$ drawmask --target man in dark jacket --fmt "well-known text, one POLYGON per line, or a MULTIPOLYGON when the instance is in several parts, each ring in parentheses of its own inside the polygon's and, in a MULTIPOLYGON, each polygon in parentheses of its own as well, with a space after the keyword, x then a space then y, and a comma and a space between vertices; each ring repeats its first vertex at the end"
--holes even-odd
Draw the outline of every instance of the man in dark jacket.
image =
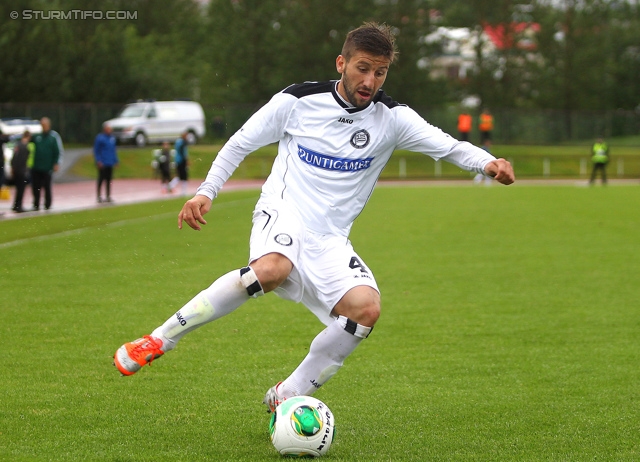
POLYGON ((106 183, 106 202, 111 202, 111 184, 113 172, 113 168, 119 164, 116 149, 116 140, 112 133, 112 128, 108 125, 104 125, 103 132, 96 136, 94 144, 94 155, 96 166, 98 170, 97 193, 97 200, 99 203, 103 202, 101 194, 101 187, 103 182, 106 183))
POLYGON ((10 137, 4 134, 0 131, 0 187, 1 189, 4 184, 5 176, 4 169, 4 165, 5 161, 4 158, 4 144, 8 142, 10 137))
POLYGON ((24 193, 27 182, 27 165, 31 151, 36 150, 32 142, 31 144, 31 135, 29 131, 25 131, 21 139, 14 148, 14 153, 11 162, 13 180, 16 190, 16 192, 12 209, 15 213, 20 213, 24 212, 22 205, 24 193))
POLYGON ((188 167, 189 163, 188 156, 188 141, 187 143, 188 130, 182 133, 181 137, 177 139, 174 146, 175 152, 175 158, 174 158, 177 175, 170 183, 169 185, 172 190, 176 188, 181 183, 181 195, 187 195, 188 179, 188 167))
POLYGON ((33 205, 33 210, 39 210, 40 206, 40 192, 44 187, 45 197, 45 209, 50 209, 52 202, 52 178, 53 172, 57 171, 59 167, 59 147, 56 139, 51 133, 51 123, 49 118, 45 117, 41 119, 42 133, 34 135, 32 138, 35 148, 34 160, 31 172, 32 179, 33 205))

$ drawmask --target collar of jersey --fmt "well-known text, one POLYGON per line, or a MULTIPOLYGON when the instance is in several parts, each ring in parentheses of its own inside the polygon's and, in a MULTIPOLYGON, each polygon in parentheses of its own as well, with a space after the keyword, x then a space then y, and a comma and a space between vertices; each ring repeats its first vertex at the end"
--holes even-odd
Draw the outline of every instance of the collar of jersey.
POLYGON ((368 105, 362 108, 357 108, 352 105, 343 99, 339 93, 337 87, 339 82, 340 81, 336 80, 332 88, 332 94, 337 103, 343 108, 350 114, 352 114, 369 109, 374 104, 380 99, 383 90, 378 90, 376 95, 368 105))

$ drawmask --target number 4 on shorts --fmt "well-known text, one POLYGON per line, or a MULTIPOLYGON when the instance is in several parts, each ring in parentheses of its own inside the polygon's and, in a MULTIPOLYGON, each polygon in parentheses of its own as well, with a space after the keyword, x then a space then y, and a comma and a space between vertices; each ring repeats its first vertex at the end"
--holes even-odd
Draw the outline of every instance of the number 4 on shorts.
POLYGON ((352 256, 349 264, 350 269, 360 269, 360 272, 364 273, 368 273, 367 269, 362 264, 357 257, 353 257, 352 256))

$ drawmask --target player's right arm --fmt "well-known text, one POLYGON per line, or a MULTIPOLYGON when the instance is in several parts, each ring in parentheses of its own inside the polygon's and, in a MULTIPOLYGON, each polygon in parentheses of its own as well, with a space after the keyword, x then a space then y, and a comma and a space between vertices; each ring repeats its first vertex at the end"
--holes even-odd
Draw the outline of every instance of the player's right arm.
POLYGON ((178 227, 182 230, 183 221, 187 223, 193 230, 201 230, 200 224, 206 225, 207 223, 203 216, 205 214, 211 209, 212 200, 205 196, 201 195, 195 195, 192 199, 188 200, 184 205, 178 217, 178 227))
POLYGON ((279 141, 284 134, 286 123, 296 98, 282 93, 277 94, 264 106, 249 119, 223 146, 213 162, 205 180, 198 188, 194 197, 185 203, 178 217, 178 226, 181 230, 184 221, 194 230, 201 230, 201 224, 205 225, 206 221, 203 216, 210 210, 212 202, 224 184, 247 155, 260 147, 279 141))
POLYGON ((259 148, 281 140, 285 134, 287 121, 294 105, 297 100, 294 96, 280 92, 274 96, 271 100, 254 114, 225 144, 221 149, 213 162, 205 180, 195 193, 206 196, 213 200, 224 184, 247 155, 259 148))

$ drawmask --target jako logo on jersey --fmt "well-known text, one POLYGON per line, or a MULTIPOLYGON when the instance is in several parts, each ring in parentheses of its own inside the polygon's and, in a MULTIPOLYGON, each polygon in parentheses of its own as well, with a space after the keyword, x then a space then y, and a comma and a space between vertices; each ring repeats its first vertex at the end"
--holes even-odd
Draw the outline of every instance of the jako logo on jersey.
POLYGON ((301 160, 309 165, 327 170, 353 172, 369 168, 374 158, 372 157, 361 159, 355 159, 339 158, 325 155, 308 149, 302 146, 298 145, 298 155, 301 160))
POLYGON ((370 135, 366 130, 362 129, 355 132, 351 138, 350 142, 353 147, 357 149, 361 149, 365 147, 369 144, 370 140, 370 135))
POLYGON ((291 246, 292 244, 292 239, 289 235, 282 233, 275 236, 274 239, 278 244, 285 246, 291 246))
POLYGON ((352 124, 353 122, 353 120, 352 119, 348 119, 341 117, 340 117, 338 121, 341 123, 352 124))

